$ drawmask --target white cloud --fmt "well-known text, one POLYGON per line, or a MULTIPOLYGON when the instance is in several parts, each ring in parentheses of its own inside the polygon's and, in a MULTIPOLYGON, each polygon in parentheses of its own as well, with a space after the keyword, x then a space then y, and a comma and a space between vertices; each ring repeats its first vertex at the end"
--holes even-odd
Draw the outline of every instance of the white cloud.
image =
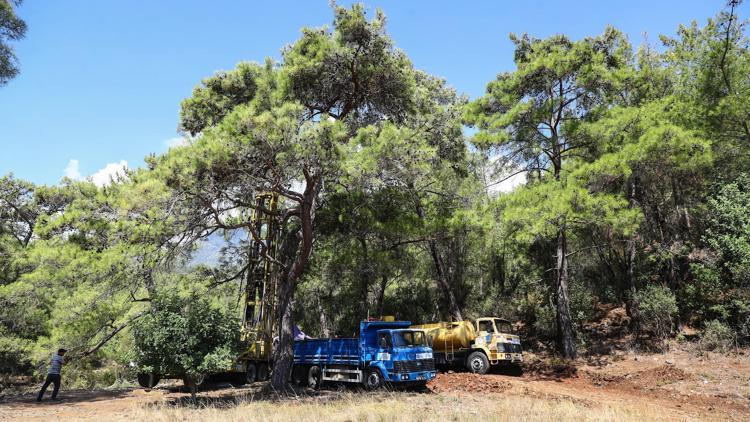
POLYGON ((64 177, 66 177, 75 180, 80 180, 82 177, 80 173, 79 166, 79 161, 75 159, 71 159, 64 170, 64 177))
POLYGON ((171 138, 164 141, 164 145, 168 148, 180 147, 188 145, 189 142, 187 138, 183 137, 173 137, 175 138, 171 138))
POLYGON ((109 184, 125 176, 128 165, 127 161, 122 160, 118 163, 109 163, 104 167, 100 169, 87 178, 89 180, 97 186, 101 187, 109 184))
MULTIPOLYGON (((109 163, 86 178, 85 179, 95 184, 96 186, 101 187, 109 184, 125 176, 128 165, 127 161, 122 160, 119 162, 109 163)), ((64 176, 73 180, 83 180, 84 178, 81 173, 80 172, 80 162, 76 159, 71 159, 64 170, 64 176)))

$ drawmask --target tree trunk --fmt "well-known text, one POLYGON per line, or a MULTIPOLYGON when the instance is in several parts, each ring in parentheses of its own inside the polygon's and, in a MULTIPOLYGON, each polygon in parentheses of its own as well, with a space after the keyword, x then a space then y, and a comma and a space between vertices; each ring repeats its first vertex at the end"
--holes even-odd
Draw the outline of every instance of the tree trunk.
POLYGON ((293 303, 294 287, 295 281, 286 276, 279 287, 279 302, 278 317, 281 322, 279 326, 279 338, 278 343, 273 353, 274 357, 273 361, 274 365, 271 382, 273 387, 280 392, 287 388, 287 383, 290 377, 291 369, 294 362, 293 350, 294 338, 293 303))
POLYGON ((295 230, 287 237, 284 249, 285 257, 294 257, 293 264, 287 265, 279 287, 277 316, 279 323, 279 342, 273 354, 274 358, 271 384, 278 391, 287 390, 287 383, 290 378, 293 362, 294 327, 293 312, 293 298, 297 283, 306 269, 312 252, 314 236, 313 229, 315 218, 316 197, 322 187, 319 175, 305 171, 306 185, 299 211, 301 226, 300 230, 295 230))
POLYGON ((331 335, 329 327, 328 320, 320 298, 321 292, 318 292, 318 296, 316 302, 319 315, 320 331, 322 338, 329 338, 331 335))
POLYGON ((577 354, 575 342, 575 336, 572 324, 572 318, 570 312, 568 277, 567 240, 564 226, 558 230, 557 243, 556 306, 557 338, 558 348, 565 358, 570 359, 576 358, 577 354))
POLYGON ((378 316, 382 316, 384 312, 384 300, 385 290, 387 286, 388 282, 388 276, 384 272, 381 276, 380 288, 378 292, 377 301, 377 308, 378 316))
POLYGON ((628 303, 626 307, 627 313, 630 318, 630 328, 636 338, 637 338, 640 332, 640 321, 639 302, 637 298, 636 274, 635 271, 636 251, 635 238, 632 238, 628 244, 628 269, 629 291, 628 303))
POLYGON ((436 272, 436 280, 438 283, 438 287, 442 290, 448 305, 450 314, 455 321, 461 321, 463 320, 461 312, 454 294, 448 281, 444 263, 441 257, 435 240, 429 240, 428 243, 431 257, 432 257, 436 272))
POLYGON ((362 319, 366 319, 369 315, 369 290, 372 283, 373 273, 372 263, 369 254, 369 250, 367 242, 363 235, 358 238, 361 248, 361 254, 359 266, 360 270, 361 291, 360 314, 362 319))
MULTIPOLYGON (((456 321, 461 321, 463 320, 460 308, 454 294, 448 281, 444 263, 439 253, 436 241, 431 238, 428 242, 429 251, 432 258, 436 273, 436 280, 438 287, 442 292, 449 308, 449 312, 452 318, 456 321)), ((416 207, 416 211, 419 218, 423 221, 425 220, 425 212, 419 200, 417 198, 416 207)))

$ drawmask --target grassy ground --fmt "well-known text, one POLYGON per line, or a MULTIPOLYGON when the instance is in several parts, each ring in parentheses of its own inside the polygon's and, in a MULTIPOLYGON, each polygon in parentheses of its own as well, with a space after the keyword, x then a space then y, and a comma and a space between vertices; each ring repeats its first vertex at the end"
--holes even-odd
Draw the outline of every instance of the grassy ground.
POLYGON ((743 350, 731 355, 710 354, 698 355, 688 350, 673 350, 666 354, 647 354, 621 353, 601 357, 590 363, 580 362, 572 371, 555 369, 549 365, 529 364, 523 377, 509 376, 501 373, 481 375, 450 371, 439 374, 425 392, 399 391, 366 392, 355 388, 338 388, 334 386, 318 391, 298 388, 296 396, 281 398, 261 382, 235 389, 227 384, 207 385, 199 394, 197 402, 192 402, 189 393, 177 382, 165 382, 156 389, 124 388, 101 390, 71 390, 64 386, 60 402, 36 403, 34 391, 8 395, 0 401, 0 420, 47 421, 51 420, 130 421, 299 421, 455 421, 554 420, 559 421, 750 420, 750 352, 743 350))
POLYGON ((250 399, 242 399, 230 405, 214 402, 199 403, 195 408, 186 407, 179 403, 158 403, 140 408, 131 415, 138 420, 163 421, 239 421, 252 420, 275 421, 421 421, 430 420, 453 421, 525 421, 551 420, 566 421, 636 421, 664 419, 680 420, 682 415, 666 413, 653 406, 634 403, 616 406, 608 405, 596 405, 558 397, 527 397, 516 395, 489 394, 485 395, 444 393, 440 394, 413 394, 399 392, 376 394, 344 394, 332 400, 286 400, 282 402, 254 401, 250 399))

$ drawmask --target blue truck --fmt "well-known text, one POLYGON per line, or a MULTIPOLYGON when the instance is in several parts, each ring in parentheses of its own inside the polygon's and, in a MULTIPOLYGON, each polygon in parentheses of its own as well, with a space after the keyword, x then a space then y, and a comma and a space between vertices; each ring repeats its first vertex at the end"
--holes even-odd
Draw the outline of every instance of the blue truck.
POLYGON ((424 331, 410 328, 411 323, 407 321, 361 321, 360 326, 360 334, 358 338, 311 339, 294 341, 294 367, 292 373, 294 381, 318 389, 323 382, 345 382, 362 384, 369 390, 378 389, 386 384, 410 386, 423 386, 436 375, 432 351, 429 345, 424 331))

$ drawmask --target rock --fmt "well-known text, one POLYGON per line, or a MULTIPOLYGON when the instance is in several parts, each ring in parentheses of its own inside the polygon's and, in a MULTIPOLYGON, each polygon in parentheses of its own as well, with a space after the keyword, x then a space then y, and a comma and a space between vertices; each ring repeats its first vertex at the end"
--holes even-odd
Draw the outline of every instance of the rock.
POLYGON ((674 361, 668 359, 664 361, 666 362, 665 363, 668 365, 674 365, 674 361))

